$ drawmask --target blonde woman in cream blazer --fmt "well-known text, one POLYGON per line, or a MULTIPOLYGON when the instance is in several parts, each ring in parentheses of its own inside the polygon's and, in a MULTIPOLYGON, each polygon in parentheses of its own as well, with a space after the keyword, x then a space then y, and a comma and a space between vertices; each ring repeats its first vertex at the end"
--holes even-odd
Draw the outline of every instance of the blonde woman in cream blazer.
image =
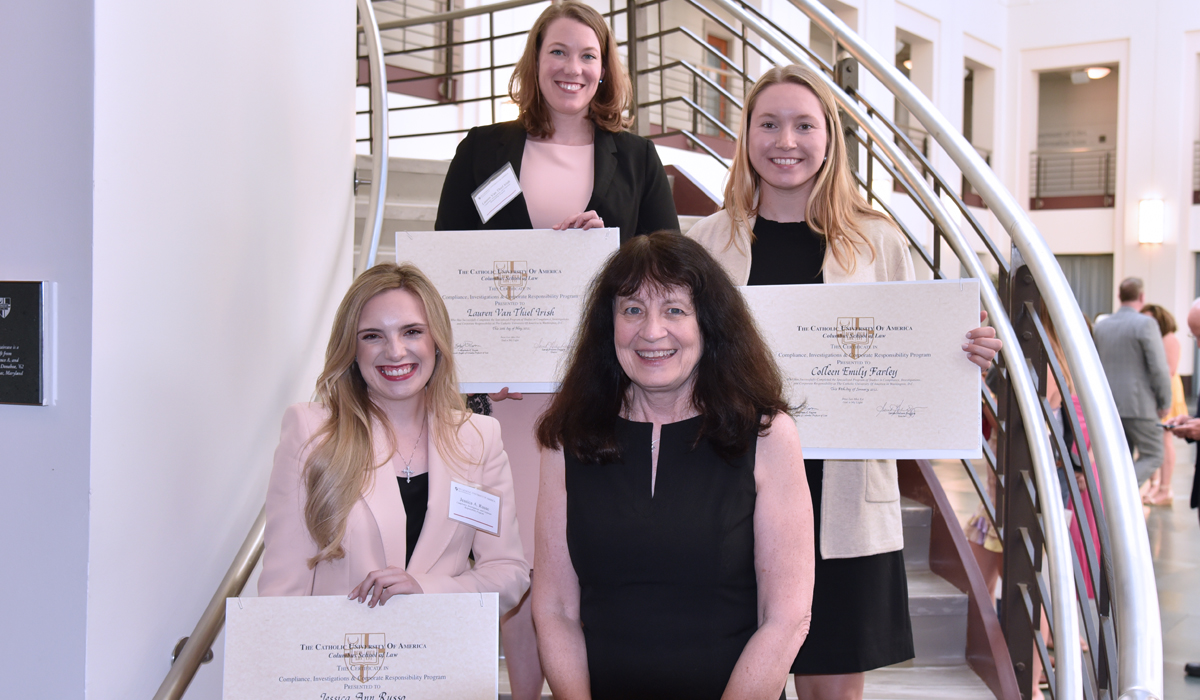
MULTIPOLYGON (((406 570, 426 593, 499 592, 501 613, 515 606, 529 586, 529 573, 518 531, 511 476, 497 421, 489 417, 472 415, 458 432, 467 454, 481 456, 480 464, 455 464, 431 449, 429 456, 429 502, 425 522, 406 570), (489 486, 500 494, 502 505, 499 537, 483 532, 447 517, 451 479, 489 486), (471 567, 468 556, 474 550, 475 566, 471 567)), ((266 542, 258 590, 261 596, 311 595, 346 595, 372 572, 394 565, 404 567, 406 551, 406 515, 395 477, 401 458, 396 455, 374 470, 363 497, 351 508, 343 541, 346 556, 308 568, 307 561, 319 551, 304 521, 305 489, 301 473, 313 446, 311 440, 329 413, 320 403, 294 404, 285 413, 266 502, 267 517, 266 542)), ((387 453, 386 440, 375 439, 376 453, 387 453)))
MULTIPOLYGON (((866 460, 844 461, 827 460, 822 490, 821 534, 820 551, 825 559, 866 556, 903 548, 901 513, 895 463, 891 460, 866 460)), ((866 223, 862 232, 875 250, 873 261, 865 246, 857 246, 856 269, 849 273, 833 259, 831 249, 827 248, 823 270, 825 283, 862 283, 912 280, 915 276, 911 257, 903 240, 888 222, 872 220, 866 223)), ((686 234, 701 243, 718 261, 738 286, 746 285, 750 275, 751 259, 749 235, 742 231, 735 245, 727 246, 731 238, 732 220, 727 210, 721 210, 695 224, 686 234)), ((748 223, 752 230, 755 218, 751 217, 748 223)))
MULTIPOLYGON (((778 66, 767 71, 748 93, 722 210, 699 222, 688 233, 717 259, 736 284, 868 283, 914 279, 914 271, 907 244, 891 220, 870 207, 858 190, 846 160, 846 146, 833 94, 817 75, 800 66, 778 66), (761 256, 755 265, 751 252, 755 247, 761 256)), ((903 556, 902 522, 895 462, 889 460, 806 460, 805 471, 814 505, 816 541, 812 614, 809 636, 790 667, 801 700, 862 700, 866 671, 904 661, 914 656, 903 556)), ((985 367, 1000 347, 991 328, 970 330, 962 347, 968 360, 985 367)))
POLYGON ((374 607, 397 595, 428 593, 496 592, 502 614, 517 605, 529 586, 529 572, 518 529, 511 472, 496 420, 468 413, 458 390, 449 317, 439 292, 415 266, 386 263, 367 270, 354 281, 336 312, 323 370, 317 382, 317 403, 297 404, 286 410, 267 495, 265 545, 259 595, 346 595, 374 607), (486 490, 500 497, 499 534, 482 531, 450 518, 450 495, 453 482, 486 490))

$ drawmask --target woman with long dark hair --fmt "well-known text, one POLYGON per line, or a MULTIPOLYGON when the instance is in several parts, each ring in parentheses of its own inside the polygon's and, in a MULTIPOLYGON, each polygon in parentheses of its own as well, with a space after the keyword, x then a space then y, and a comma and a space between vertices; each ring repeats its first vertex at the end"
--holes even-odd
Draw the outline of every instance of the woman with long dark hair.
POLYGON ((532 594, 543 665, 555 698, 778 699, 786 684, 788 668, 807 632, 813 567, 812 512, 797 429, 788 414, 781 375, 744 301, 720 267, 698 243, 665 231, 627 241, 593 280, 559 393, 539 422, 537 434, 543 453, 536 531, 538 570, 532 594))

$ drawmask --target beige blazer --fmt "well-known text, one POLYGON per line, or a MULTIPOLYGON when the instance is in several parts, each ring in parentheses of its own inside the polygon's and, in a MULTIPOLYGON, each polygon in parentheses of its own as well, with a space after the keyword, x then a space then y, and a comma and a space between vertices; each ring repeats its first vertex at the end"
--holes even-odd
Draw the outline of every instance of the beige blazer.
MULTIPOLYGON (((826 460, 822 487, 821 530, 820 553, 826 559, 866 556, 903 549, 902 521, 895 461, 889 460, 826 460)), ((863 234, 874 245, 875 255, 873 261, 866 247, 859 245, 855 271, 849 273, 838 263, 827 247, 822 277, 826 283, 862 283, 909 280, 915 277, 912 260, 905 241, 893 225, 884 221, 871 219, 865 222, 863 234)), ((747 285, 751 264, 749 231, 739 231, 736 245, 730 245, 731 218, 724 209, 695 224, 686 234, 701 243, 721 264, 736 285, 747 285)))
MULTIPOLYGON (((518 530, 509 462, 501 441, 499 424, 491 418, 473 414, 458 432, 466 453, 483 459, 472 465, 455 465, 458 476, 452 474, 445 458, 437 452, 434 441, 430 439, 428 512, 407 570, 427 593, 498 592, 501 614, 515 606, 529 587, 529 571, 518 530), (497 537, 448 518, 450 482, 465 477, 474 483, 488 486, 501 494, 500 533, 497 537), (473 567, 467 556, 473 551, 475 562, 473 567)), ((343 544, 345 557, 320 563, 311 570, 306 561, 319 551, 304 522, 305 488, 300 475, 314 446, 309 441, 329 415, 321 404, 311 403, 290 406, 283 417, 280 443, 276 451, 266 499, 265 551, 258 589, 260 596, 311 595, 346 595, 371 572, 392 565, 404 568, 406 551, 406 521, 404 507, 395 476, 395 456, 373 472, 364 493, 349 513, 343 544)), ((375 430, 375 454, 387 454, 391 451, 381 430, 375 430)))

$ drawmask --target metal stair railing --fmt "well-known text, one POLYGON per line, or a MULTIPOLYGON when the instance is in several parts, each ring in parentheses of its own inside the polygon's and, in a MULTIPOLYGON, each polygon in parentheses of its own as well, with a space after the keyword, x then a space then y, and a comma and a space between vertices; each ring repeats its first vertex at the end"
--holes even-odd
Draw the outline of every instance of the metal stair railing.
MULTIPOLYGON (((1104 554, 1113 564, 1108 570, 1114 580, 1113 605, 1117 643, 1117 686, 1111 689, 1122 699, 1162 698, 1162 633, 1149 544, 1128 447, 1102 366, 1075 298, 1053 255, 1032 222, 975 150, 913 85, 824 6, 814 0, 791 0, 792 4, 841 44, 858 62, 867 67, 928 131, 968 180, 1011 237, 1044 301, 1058 334, 1069 369, 1082 389, 1079 396, 1089 428, 1102 489, 1103 514, 1110 527, 1111 549, 1104 554)), ((1065 646, 1076 648, 1073 640, 1065 646)))
MULTIPOLYGON (((952 200, 957 213, 974 229, 995 261, 1008 290, 1004 296, 1009 301, 1011 317, 1021 326, 1021 348, 1024 354, 1031 357, 1036 356, 1033 366, 1041 396, 1037 397, 1036 408, 1029 406, 1028 397, 1012 397, 1023 414, 1034 417, 1032 421, 1048 427, 1047 437, 1057 462, 1069 465, 1073 460, 1085 478, 1086 488, 1092 503, 1101 504, 1101 491, 1092 475, 1090 462, 1086 453, 1074 455, 1066 451, 1062 430, 1049 418, 1050 408, 1044 397, 1047 370, 1064 387, 1064 374, 1052 352, 1047 351, 1049 339, 1038 313, 1031 300, 1038 297, 1035 277, 1025 265, 1020 265, 1023 259, 1018 245, 1013 252, 1013 270, 1008 266, 996 247, 960 196, 952 190, 925 158, 928 141, 918 148, 908 139, 907 131, 896 126, 887 120, 856 91, 850 90, 849 95, 867 108, 867 114, 880 120, 893 135, 894 139, 920 169, 921 178, 933 180, 934 194, 952 200), (1018 285, 1026 290, 1020 294, 1013 291, 1018 285)), ((1115 585, 1115 553, 1105 518, 1100 518, 1097 526, 1099 542, 1093 541, 1089 528, 1082 528, 1081 537, 1084 543, 1083 562, 1079 561, 1074 552, 1067 553, 1068 567, 1059 555, 1059 573, 1055 574, 1052 567, 1051 582, 1057 589, 1059 598, 1076 599, 1081 603, 1079 612, 1084 624, 1084 637, 1091 650, 1087 667, 1088 683, 1081 689, 1084 697, 1104 697, 1115 688, 1133 689, 1129 697, 1149 697, 1153 695, 1138 695, 1138 689, 1146 684, 1128 678, 1124 686, 1120 686, 1118 668, 1112 663, 1118 656, 1117 637, 1111 615, 1113 605, 1109 597, 1115 585), (1088 604, 1086 576, 1090 580, 1096 596, 1097 609, 1093 611, 1088 604), (1080 568, 1086 565, 1086 574, 1080 568)), ((1071 616, 1065 610, 1055 613, 1049 586, 1039 572, 1041 541, 1038 532, 1045 532, 1044 528, 1035 527, 1031 536, 1028 527, 1018 527, 1010 534, 1009 551, 1018 554, 1024 550, 1024 563, 1021 556, 1009 557, 1005 566, 1013 565, 1026 570, 1030 576, 1028 581, 1018 583, 1007 597, 1020 598, 1020 607, 1024 608, 1024 624, 1030 628, 1036 628, 1043 600, 1047 601, 1044 606, 1061 627, 1062 618, 1071 616)), ((1003 491, 996 496, 1007 508, 1022 500, 1028 507, 1018 508, 1019 515, 1036 520, 1042 501, 1037 495, 1054 489, 1049 483, 1044 490, 1032 486, 1027 472, 1022 472, 1017 464, 1009 464, 1014 480, 1005 487, 1004 474, 997 474, 997 456, 989 449, 985 449, 985 467, 1000 484, 1003 491), (1023 485, 1026 492, 1024 499, 1020 498, 1023 485)), ((877 157, 868 150, 867 177, 857 176, 878 207, 889 211, 913 243, 918 254, 940 278, 940 242, 943 236, 942 225, 929 206, 925 205, 920 196, 914 196, 914 202, 923 215, 935 223, 934 250, 931 256, 885 203, 876 196, 871 182, 873 166, 877 157)), ((788 36, 776 25, 762 21, 761 14, 753 7, 741 4, 741 8, 748 16, 738 16, 744 27, 740 32, 726 23, 727 30, 745 37, 745 29, 751 16, 757 15, 760 22, 756 29, 770 42, 767 29, 775 32, 776 38, 788 36)), ((984 502, 988 520, 995 526, 1003 523, 1005 512, 999 512, 989 501, 986 488, 970 463, 963 460, 969 475, 984 502)), ((1063 672, 1055 685, 1068 684, 1078 689, 1082 680, 1078 665, 1074 667, 1059 662, 1059 670, 1063 672)), ((1075 513, 1085 513, 1080 492, 1073 480, 1067 479, 1069 501, 1075 513)), ((877 160, 898 183, 909 184, 913 178, 901 175, 885 155, 877 160)), ((834 70, 805 47, 796 45, 810 60, 810 68, 814 62, 829 74, 834 70)), ((1054 473, 1046 468, 1045 440, 1038 440, 1032 443, 1037 444, 1043 469, 1034 469, 1035 475, 1040 470, 1045 475, 1054 473)), ((1046 669, 1050 667, 1048 653, 1039 635, 1037 641, 1025 646, 1026 650, 1035 644, 1046 669)), ((1148 642, 1152 657, 1156 648, 1161 649, 1161 643, 1154 637, 1159 634, 1156 615, 1148 642)), ((1074 435, 1081 435, 1081 425, 1069 409, 1063 413, 1068 417, 1074 435)), ((1001 412, 995 402, 985 392, 984 401, 992 417, 1001 412)), ((1068 294, 1067 298, 1050 307, 1077 308, 1073 296, 1068 294)), ((1026 676, 1030 673, 1027 660, 1015 662, 1019 672, 1026 676)), ((1053 625, 1054 637, 1070 639, 1072 630, 1060 629, 1056 632, 1053 625)), ((1010 644, 1015 650, 1020 648, 1022 641, 1013 638, 1013 631, 1009 629, 1010 644)), ((1106 396, 1094 397, 1090 399, 1106 402, 1111 406, 1111 398, 1106 396)), ((1028 454, 1031 440, 1026 435, 1022 446, 1028 454)), ((969 171, 964 171, 963 181, 968 185, 972 183, 969 171)), ((720 21, 714 14, 701 7, 705 15, 714 20, 720 21)), ((1116 469, 1128 469, 1128 458, 1118 465, 1116 469)), ((1148 561, 1136 565, 1146 571, 1150 571, 1148 561)), ((872 140, 880 140, 877 133, 873 139, 868 135, 867 143, 870 150, 872 140)), ((1021 452, 1016 446, 1009 446, 1009 451, 1021 452)), ((862 126, 862 120, 851 118, 848 122, 857 122, 862 126)), ((1146 589, 1143 585, 1141 595, 1144 602, 1146 589)), ((788 59, 797 60, 798 55, 790 54, 788 59)), ((1016 579, 1020 576, 1006 575, 1006 579, 1016 579)), ((694 0, 687 0, 691 5, 698 5, 694 0)), ((1088 386, 1086 380, 1081 380, 1081 385, 1088 386)), ((1061 538, 1061 530, 1053 539, 1061 538)), ((664 94, 661 100, 672 99, 664 94)), ((889 65, 880 58, 879 64, 889 65)), ((1049 671, 1050 677, 1055 677, 1054 671, 1049 671)), ((1061 540, 1056 547, 1063 549, 1061 540)), ((764 55, 757 47, 750 47, 764 55)), ((1010 568, 1005 574, 1015 573, 1010 568)), ((1023 635, 1031 640, 1034 635, 1023 635)), ((1116 497, 1108 493, 1105 498, 1116 497)), ((713 115, 703 115, 711 120, 713 115)), ((1090 336, 1085 342, 1090 346, 1090 336)))
POLYGON ((368 55, 370 83, 370 103, 372 176, 362 245, 356 273, 360 273, 374 266, 381 236, 387 187, 389 142, 387 77, 379 29, 370 0, 357 0, 360 22, 359 29, 365 36, 368 55))
MULTIPOLYGON (((1042 529, 1050 565, 1050 585, 1037 587, 1050 593, 1045 604, 1053 620, 1052 629, 1058 639, 1078 640, 1077 623, 1078 613, 1070 573, 1072 569, 1068 529, 1058 487, 1057 476, 1046 427, 1041 420, 1037 391, 1021 353, 1021 347, 996 290, 989 282, 989 276, 948 211, 913 164, 910 153, 905 153, 895 143, 894 132, 885 133, 860 105, 846 94, 823 69, 828 70, 797 45, 759 21, 732 0, 710 0, 753 30, 789 60, 815 69, 833 90, 839 106, 868 137, 869 157, 878 155, 880 162, 890 164, 891 172, 900 177, 913 197, 923 208, 971 276, 979 279, 983 302, 1004 345, 1003 356, 1012 380, 1021 415, 1040 418, 1024 420, 1024 424, 1033 464, 1033 476, 1045 525, 1042 529)), ((1060 644, 1054 696, 1058 699, 1076 698, 1080 674, 1080 652, 1077 644, 1060 644)), ((1035 550, 1030 555, 1036 571, 1037 555, 1035 550)), ((1010 549, 1009 558, 1016 554, 1010 549)))

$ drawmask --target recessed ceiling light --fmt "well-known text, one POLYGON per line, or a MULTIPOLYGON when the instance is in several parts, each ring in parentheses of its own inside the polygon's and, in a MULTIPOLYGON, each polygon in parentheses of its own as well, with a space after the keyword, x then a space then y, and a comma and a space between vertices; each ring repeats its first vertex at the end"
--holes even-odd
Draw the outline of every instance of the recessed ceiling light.
POLYGON ((1111 69, 1107 67, 1090 67, 1085 70, 1088 77, 1093 80, 1097 80, 1105 77, 1111 73, 1111 69))
POLYGON ((903 61, 903 65, 906 69, 911 71, 913 66, 912 60, 910 59, 906 59, 908 60, 903 61))

